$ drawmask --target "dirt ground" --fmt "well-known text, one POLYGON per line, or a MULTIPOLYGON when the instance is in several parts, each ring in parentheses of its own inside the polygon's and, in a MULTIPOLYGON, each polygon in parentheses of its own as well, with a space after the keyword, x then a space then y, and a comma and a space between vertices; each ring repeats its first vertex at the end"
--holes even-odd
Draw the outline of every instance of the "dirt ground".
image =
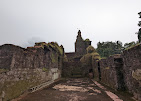
POLYGON ((91 79, 85 78, 79 78, 73 79, 75 78, 71 79, 64 80, 55 84, 51 85, 52 86, 42 89, 44 90, 37 91, 33 93, 31 93, 24 97, 20 100, 18 101, 127 101, 122 99, 124 98, 120 98, 116 95, 100 84, 98 82, 90 80, 91 79))

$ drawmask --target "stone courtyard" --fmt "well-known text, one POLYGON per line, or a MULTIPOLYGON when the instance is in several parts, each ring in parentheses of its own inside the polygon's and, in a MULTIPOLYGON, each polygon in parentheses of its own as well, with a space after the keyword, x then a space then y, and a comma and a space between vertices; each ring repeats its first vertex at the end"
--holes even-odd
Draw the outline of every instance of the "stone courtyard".
POLYGON ((16 100, 21 101, 134 101, 131 97, 126 95, 127 96, 122 95, 117 92, 112 93, 112 90, 103 86, 97 82, 93 80, 93 81, 88 78, 69 78, 71 79, 66 79, 61 81, 41 90, 37 91, 33 93, 31 93, 16 100), (115 93, 117 94, 114 94, 115 93))

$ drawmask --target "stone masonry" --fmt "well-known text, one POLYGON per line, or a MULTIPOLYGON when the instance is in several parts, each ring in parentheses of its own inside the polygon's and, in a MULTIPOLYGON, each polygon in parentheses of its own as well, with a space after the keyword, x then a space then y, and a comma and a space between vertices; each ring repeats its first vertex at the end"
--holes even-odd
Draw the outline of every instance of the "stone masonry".
POLYGON ((0 46, 0 99, 2 99, 5 101, 10 100, 20 95, 24 92, 28 91, 31 88, 35 86, 43 84, 43 86, 45 86, 44 84, 48 84, 47 82, 53 81, 61 77, 62 67, 63 59, 64 51, 63 53, 63 48, 57 45, 59 44, 55 43, 48 43, 42 42, 40 43, 36 43, 34 47, 28 47, 27 49, 17 46, 9 44, 7 44, 0 46))

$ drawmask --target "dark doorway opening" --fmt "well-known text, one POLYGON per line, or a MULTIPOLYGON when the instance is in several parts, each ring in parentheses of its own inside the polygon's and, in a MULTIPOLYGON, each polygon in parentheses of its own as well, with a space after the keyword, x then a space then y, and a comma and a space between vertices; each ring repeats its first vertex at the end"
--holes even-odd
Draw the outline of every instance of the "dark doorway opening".
POLYGON ((99 79, 101 82, 101 73, 100 66, 100 62, 98 62, 98 67, 99 79))
POLYGON ((124 78, 123 72, 124 74, 123 67, 123 62, 122 58, 116 58, 118 59, 114 59, 116 72, 117 76, 117 80, 118 86, 117 90, 120 90, 125 91, 126 90, 124 78))
POLYGON ((89 69, 89 73, 93 73, 93 69, 89 69))
POLYGON ((92 78, 90 79, 94 78, 93 69, 89 69, 89 78, 92 78))

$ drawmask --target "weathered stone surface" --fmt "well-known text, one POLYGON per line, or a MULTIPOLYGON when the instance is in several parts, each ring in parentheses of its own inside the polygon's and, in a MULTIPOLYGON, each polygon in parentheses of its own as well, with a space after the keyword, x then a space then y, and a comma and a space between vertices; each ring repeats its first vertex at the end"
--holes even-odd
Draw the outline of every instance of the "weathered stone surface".
POLYGON ((86 70, 83 68, 80 61, 68 61, 70 62, 65 62, 63 63, 62 76, 65 77, 78 77, 76 76, 80 77, 84 77, 85 75, 86 70))
POLYGON ((90 45, 91 45, 91 41, 89 39, 83 40, 83 38, 81 36, 81 32, 79 29, 77 37, 75 44, 75 52, 77 56, 84 56, 82 55, 86 54, 87 50, 86 52, 86 48, 90 45))
POLYGON ((141 67, 141 44, 140 44, 136 46, 123 52, 122 56, 123 58, 124 65, 124 69, 125 73, 124 72, 126 85, 130 93, 133 93, 136 98, 136 99, 141 100, 141 78, 140 80, 141 76, 141 71, 140 73, 141 67))
POLYGON ((14 45, 8 44, 0 46, 0 90, 0 95, 4 95, 3 94, 2 92, 6 92, 5 93, 3 100, 6 101, 18 96, 30 88, 41 84, 43 83, 57 79, 61 77, 61 72, 64 54, 64 51, 62 47, 58 46, 58 44, 56 43, 47 43, 44 42, 40 43, 36 43, 34 47, 29 47, 26 49, 14 45))
POLYGON ((117 55, 113 56, 108 57, 110 58, 99 60, 101 61, 96 61, 98 62, 94 64, 97 64, 93 66, 97 66, 94 68, 98 68, 95 70, 96 78, 99 78, 101 81, 102 82, 107 85, 115 89, 124 90, 125 90, 124 78, 123 73, 124 73, 123 69, 123 65, 122 58, 121 59, 120 55, 117 55), (102 77, 97 77, 97 76, 101 76, 102 77), (100 70, 100 71, 98 70, 99 68, 100 70))
POLYGON ((137 100, 141 101, 141 44, 138 45, 134 47, 124 51, 121 55, 117 55, 111 56, 105 59, 100 59, 102 60, 98 61, 94 59, 92 61, 92 65, 94 69, 94 77, 97 79, 101 80, 101 82, 115 89, 123 90, 127 90, 134 95, 134 96, 137 100))

